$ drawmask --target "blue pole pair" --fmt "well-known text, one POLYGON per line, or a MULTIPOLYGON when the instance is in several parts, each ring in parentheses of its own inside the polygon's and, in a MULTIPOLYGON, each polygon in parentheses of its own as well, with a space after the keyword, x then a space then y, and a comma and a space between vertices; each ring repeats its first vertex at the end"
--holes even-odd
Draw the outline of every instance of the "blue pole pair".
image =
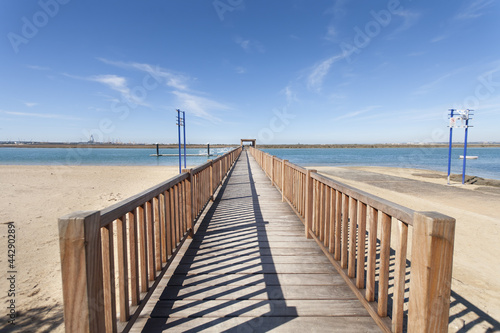
POLYGON ((177 109, 178 115, 177 114, 178 135, 179 165, 179 173, 183 172, 182 171, 182 164, 181 143, 181 132, 180 127, 182 126, 183 127, 184 139, 184 168, 186 168, 186 142, 185 115, 185 111, 179 111, 181 110, 177 109), (181 112, 182 112, 182 118, 181 116, 181 112))

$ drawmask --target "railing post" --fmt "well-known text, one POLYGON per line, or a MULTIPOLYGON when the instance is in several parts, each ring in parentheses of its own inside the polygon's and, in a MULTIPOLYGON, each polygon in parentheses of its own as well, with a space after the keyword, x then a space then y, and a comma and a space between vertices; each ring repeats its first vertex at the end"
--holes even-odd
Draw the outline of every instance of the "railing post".
POLYGON ((307 238, 311 238, 309 231, 311 228, 313 216, 313 180, 310 173, 317 172, 316 170, 307 170, 306 181, 306 186, 305 219, 305 237, 307 238))
POLYGON ((213 160, 209 160, 210 162, 210 201, 213 202, 214 200, 214 191, 215 193, 214 186, 214 182, 213 165, 213 160))
POLYGON ((282 169, 281 174, 282 196, 282 202, 285 202, 285 174, 286 162, 288 162, 288 160, 282 160, 282 169))
POLYGON ((193 197, 194 191, 193 186, 194 188, 193 176, 192 169, 182 169, 183 173, 188 173, 187 183, 186 190, 187 190, 186 197, 186 218, 187 222, 188 238, 193 238, 193 218, 195 215, 193 212, 194 209, 193 204, 193 197))
POLYGON ((270 155, 270 164, 271 162, 270 173, 271 185, 275 185, 274 180, 274 156, 272 155, 270 155))
POLYGON ((105 331, 104 312, 103 279, 101 249, 100 211, 84 211, 73 213, 59 218, 59 232, 61 263, 61 270, 63 286, 64 314, 65 328, 66 332, 101 332, 105 331))
POLYGON ((414 212, 412 248, 408 330, 410 332, 448 332, 449 313, 452 273, 452 267, 455 229, 455 219, 435 212, 414 212))

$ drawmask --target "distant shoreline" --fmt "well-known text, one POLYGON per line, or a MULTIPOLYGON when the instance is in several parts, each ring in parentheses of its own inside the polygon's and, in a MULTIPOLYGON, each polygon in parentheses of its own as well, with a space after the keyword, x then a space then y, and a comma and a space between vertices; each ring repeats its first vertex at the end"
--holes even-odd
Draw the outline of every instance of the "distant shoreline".
MULTIPOLYGON (((327 148, 447 148, 448 144, 441 143, 431 144, 267 144, 259 145, 257 142, 257 148, 268 149, 304 149, 327 148)), ((92 144, 88 143, 24 143, 20 144, 14 143, 1 143, 0 148, 103 148, 144 149, 156 149, 156 144, 120 144, 96 143, 92 144)), ((467 147, 474 148, 485 148, 500 147, 500 143, 469 143, 467 147)), ((239 146, 237 144, 210 144, 210 148, 222 148, 239 146)), ((207 144, 187 144, 185 148, 196 148, 194 149, 206 148, 207 144)), ((159 144, 159 148, 163 149, 174 148, 178 148, 178 144, 159 144)), ((463 147, 463 144, 458 143, 454 143, 453 148, 463 147)))

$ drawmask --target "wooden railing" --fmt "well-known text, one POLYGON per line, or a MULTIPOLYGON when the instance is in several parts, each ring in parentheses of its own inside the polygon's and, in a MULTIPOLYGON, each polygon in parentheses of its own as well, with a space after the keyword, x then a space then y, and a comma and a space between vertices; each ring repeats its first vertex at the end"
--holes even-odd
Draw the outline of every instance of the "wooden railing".
POLYGON ((453 218, 434 212, 417 212, 320 175, 314 170, 308 170, 251 147, 250 152, 282 194, 283 200, 288 202, 305 225, 305 237, 314 239, 384 332, 447 332, 448 328, 455 222, 453 218))
POLYGON ((194 224, 231 168, 241 152, 241 147, 233 150, 224 155, 193 169, 185 169, 183 173, 139 194, 100 211, 75 212, 59 219, 59 228, 64 307, 65 332, 109 332, 128 331, 185 239, 191 236, 194 224))

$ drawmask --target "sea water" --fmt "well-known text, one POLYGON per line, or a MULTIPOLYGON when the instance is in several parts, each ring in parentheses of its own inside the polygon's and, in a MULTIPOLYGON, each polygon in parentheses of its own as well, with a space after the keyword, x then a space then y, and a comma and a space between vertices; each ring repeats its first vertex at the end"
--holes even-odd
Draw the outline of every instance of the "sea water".
MULTIPOLYGON (((262 149, 265 151, 280 158, 288 160, 293 163, 303 166, 375 166, 409 168, 423 169, 447 172, 448 168, 448 148, 423 148, 327 148, 305 149, 262 149)), ((480 177, 500 180, 500 148, 467 148, 467 156, 478 156, 478 159, 466 159, 466 174, 480 177)), ((451 159, 451 173, 462 174, 463 160, 458 157, 463 154, 463 148, 453 148, 451 159)))
MULTIPOLYGON (((276 156, 302 166, 380 166, 425 169, 447 172, 448 160, 448 148, 320 148, 262 149, 276 156)), ((175 166, 179 164, 179 156, 167 156, 155 157, 149 155, 156 154, 156 149, 94 148, 0 148, 0 164, 19 165, 114 165, 175 166)), ((466 160, 466 174, 485 178, 500 179, 500 148, 468 148, 467 156, 479 156, 476 160, 466 160)), ((186 150, 186 154, 206 154, 201 156, 186 156, 186 166, 200 165, 215 156, 206 157, 207 149, 202 149, 191 148, 186 150)), ((462 148, 453 148, 452 153, 452 164, 451 173, 462 174, 463 159, 458 158, 464 153, 462 148)), ((222 154, 231 148, 211 148, 211 154, 222 154)), ((160 149, 160 154, 178 154, 178 149, 160 149)))

